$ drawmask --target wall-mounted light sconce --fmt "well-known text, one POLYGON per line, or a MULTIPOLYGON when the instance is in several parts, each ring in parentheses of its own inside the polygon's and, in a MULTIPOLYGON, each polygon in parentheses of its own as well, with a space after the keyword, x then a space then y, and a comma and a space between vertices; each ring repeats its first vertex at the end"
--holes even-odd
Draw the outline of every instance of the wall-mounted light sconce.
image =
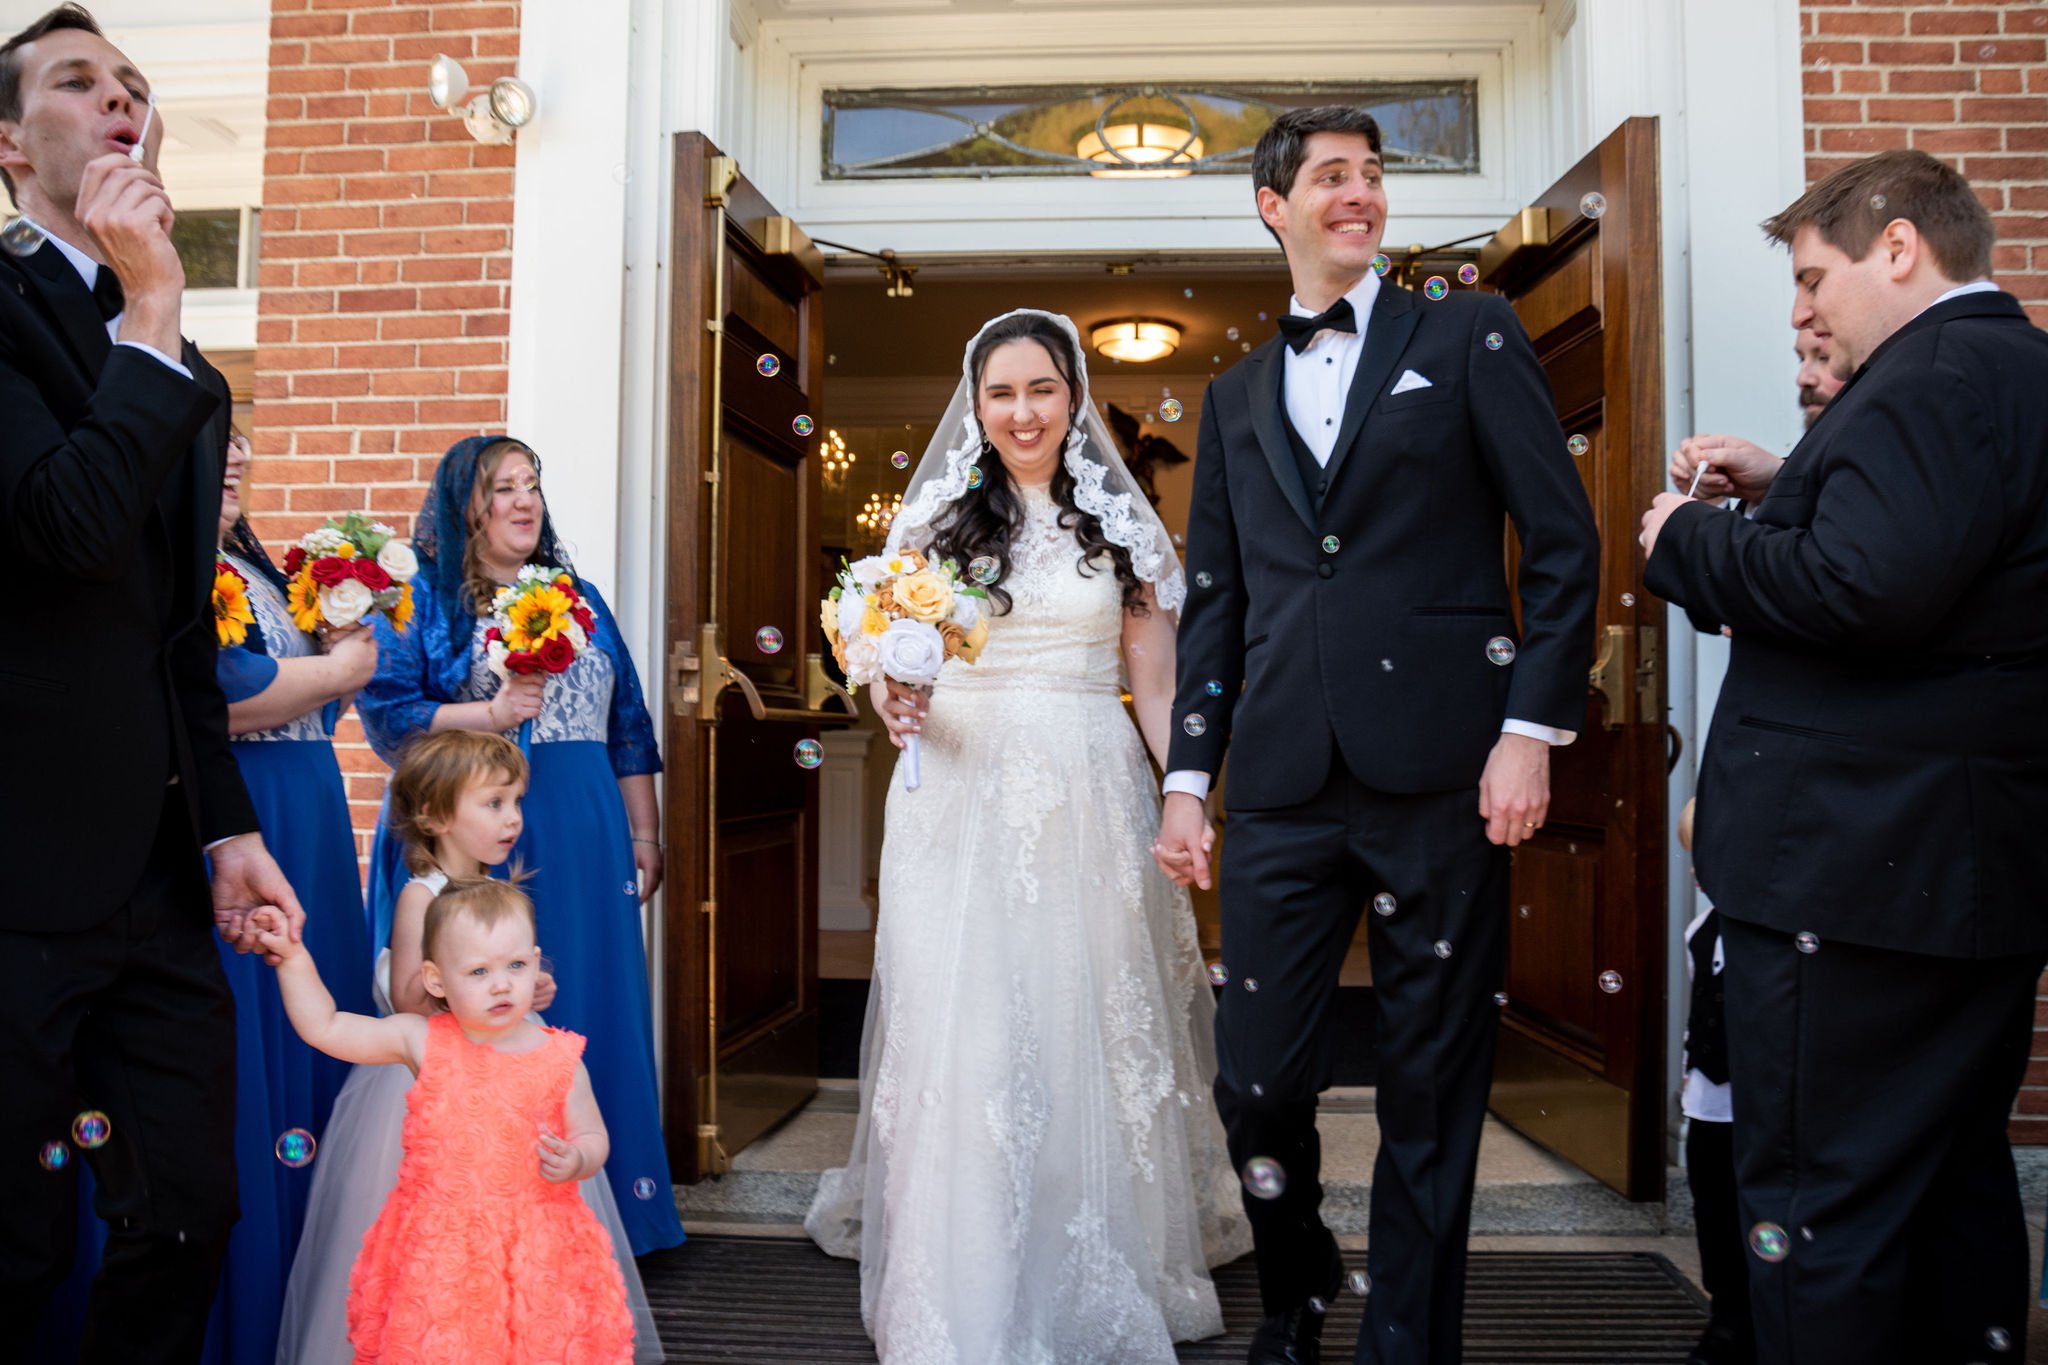
POLYGON ((506 145, 512 143, 516 131, 530 122, 536 113, 537 99, 531 87, 515 77, 498 77, 486 89, 469 99, 469 79, 460 61, 441 53, 430 65, 428 92, 435 106, 461 115, 472 137, 487 145, 506 145))
POLYGON ((1173 354, 1181 342, 1180 328, 1168 323, 1142 319, 1127 319, 1099 325, 1092 329, 1091 342, 1100 354, 1113 359, 1141 363, 1159 360, 1173 354))

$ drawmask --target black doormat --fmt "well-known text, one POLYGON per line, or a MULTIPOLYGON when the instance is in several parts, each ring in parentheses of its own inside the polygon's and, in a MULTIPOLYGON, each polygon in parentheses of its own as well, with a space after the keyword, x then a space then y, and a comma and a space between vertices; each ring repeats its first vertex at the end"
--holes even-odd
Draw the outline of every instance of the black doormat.
MULTIPOLYGON (((1647 1252, 1475 1252, 1469 1267, 1464 1361, 1469 1365, 1680 1365, 1706 1325, 1703 1299, 1666 1258, 1647 1252)), ((806 1240, 695 1236, 682 1248, 641 1259, 640 1268, 667 1357, 672 1362, 744 1362, 825 1365, 876 1360, 860 1319, 858 1264, 826 1256, 806 1240)), ((1242 1362, 1259 1312, 1254 1266, 1247 1257, 1215 1272, 1228 1333, 1180 1348, 1183 1363, 1242 1362)), ((1330 1361, 1349 1361, 1364 1301, 1347 1293, 1334 1303, 1325 1338, 1330 1361)), ((1362 1268, 1363 1252, 1352 1252, 1346 1264, 1362 1268)))
MULTIPOLYGON (((824 1078, 855 1079, 858 1075, 860 1043, 870 983, 864 979, 823 978, 820 982, 820 1076, 824 1078)), ((1341 987, 1336 1002, 1336 1049, 1332 1084, 1340 1086, 1371 1086, 1376 1084, 1376 1028, 1372 988, 1368 987, 1341 987)))

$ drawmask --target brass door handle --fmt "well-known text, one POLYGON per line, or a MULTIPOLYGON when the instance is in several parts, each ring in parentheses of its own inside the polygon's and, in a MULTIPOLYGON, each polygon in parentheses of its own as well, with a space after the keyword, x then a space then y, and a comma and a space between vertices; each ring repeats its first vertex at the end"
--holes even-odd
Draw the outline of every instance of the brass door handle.
POLYGON ((856 698, 850 691, 832 679, 825 670, 821 656, 814 653, 807 657, 805 675, 806 707, 768 707, 763 718, 773 721, 788 721, 821 725, 847 726, 858 720, 860 712, 856 698), (835 696, 845 703, 845 711, 826 709, 826 704, 835 696))
POLYGON ((1609 730, 1620 730, 1628 719, 1628 697, 1636 682, 1628 661, 1630 626, 1610 625, 1604 628, 1600 651, 1589 672, 1589 687, 1603 698, 1604 723, 1609 730))
POLYGON ((757 688, 745 673, 733 667, 725 656, 715 656, 713 664, 714 675, 711 689, 707 693, 704 703, 709 712, 705 719, 717 719, 719 701, 726 687, 737 685, 744 695, 751 715, 756 721, 768 719, 769 713, 757 688))

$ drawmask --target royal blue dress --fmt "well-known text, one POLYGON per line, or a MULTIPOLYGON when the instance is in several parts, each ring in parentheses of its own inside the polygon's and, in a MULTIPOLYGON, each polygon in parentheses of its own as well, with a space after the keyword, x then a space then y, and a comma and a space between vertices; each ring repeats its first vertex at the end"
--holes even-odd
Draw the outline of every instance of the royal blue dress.
MULTIPOLYGON (((284 1293, 304 1216, 313 1170, 285 1165, 275 1153, 280 1135, 299 1128, 319 1138, 350 1067, 304 1045, 286 1017, 274 972, 259 954, 239 954, 222 942, 219 951, 236 1010, 236 1117, 234 1142, 241 1214, 231 1234, 201 1358, 208 1365, 273 1365, 284 1293)), ((339 1009, 374 1014, 357 857, 344 785, 330 737, 338 708, 332 702, 276 728, 239 736, 231 744, 267 846, 306 910, 304 938, 339 1009)), ((246 579, 257 627, 243 646, 221 648, 216 673, 230 704, 256 696, 277 679, 280 659, 315 654, 313 642, 292 624, 283 594, 260 569, 226 552, 222 554, 246 579)), ((104 1226, 91 1210, 94 1188, 89 1172, 82 1171, 79 1248, 72 1274, 47 1317, 33 1355, 52 1361, 74 1355, 89 1288, 105 1238, 104 1226)))
MULTIPOLYGON (((608 608, 594 588, 578 585, 597 621, 592 644, 565 673, 548 678, 541 715, 521 732, 507 731, 527 752, 532 773, 524 805, 525 825, 512 860, 532 875, 526 886, 537 908, 539 945, 551 964, 558 992, 546 1015, 550 1025, 575 1031, 589 1040, 584 1059, 611 1142, 606 1171, 636 1256, 678 1245, 685 1239, 674 1201, 660 1120, 642 911, 620 778, 661 771, 654 729, 629 657, 608 608)), ((434 594, 416 592, 414 624, 401 636, 379 617, 379 671, 357 701, 371 745, 394 765, 408 739, 427 732, 439 705, 488 700, 501 685, 484 660, 482 623, 474 618, 447 621, 434 594)), ((381 819, 372 856, 369 908, 373 943, 387 941, 398 891, 407 879, 399 841, 381 819)))

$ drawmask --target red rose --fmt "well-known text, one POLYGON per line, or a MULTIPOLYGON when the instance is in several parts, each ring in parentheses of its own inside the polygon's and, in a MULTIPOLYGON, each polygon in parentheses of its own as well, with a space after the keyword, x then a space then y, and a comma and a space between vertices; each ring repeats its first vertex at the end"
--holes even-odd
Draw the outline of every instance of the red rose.
POLYGON ((322 586, 333 586, 353 576, 350 562, 335 556, 326 556, 314 561, 311 568, 311 574, 315 582, 322 586))
POLYGON ((389 574, 372 559, 360 556, 348 562, 355 578, 374 593, 382 592, 391 586, 392 580, 389 574))
POLYGON ((305 560, 306 553, 303 547, 294 545, 286 554, 283 564, 283 571, 286 577, 292 577, 297 575, 305 560))
POLYGON ((508 672, 523 675, 539 672, 542 668, 541 661, 531 652, 527 651, 509 652, 504 662, 508 672))
POLYGON ((540 662, 548 672, 558 674, 564 671, 574 662, 576 651, 565 637, 557 636, 542 643, 537 652, 540 662))
POLYGON ((502 633, 498 627, 492 626, 487 629, 485 638, 486 642, 496 642, 502 638, 502 633))
POLYGON ((571 617, 585 630, 586 634, 594 634, 595 628, 594 617, 588 608, 578 606, 571 609, 571 617))

